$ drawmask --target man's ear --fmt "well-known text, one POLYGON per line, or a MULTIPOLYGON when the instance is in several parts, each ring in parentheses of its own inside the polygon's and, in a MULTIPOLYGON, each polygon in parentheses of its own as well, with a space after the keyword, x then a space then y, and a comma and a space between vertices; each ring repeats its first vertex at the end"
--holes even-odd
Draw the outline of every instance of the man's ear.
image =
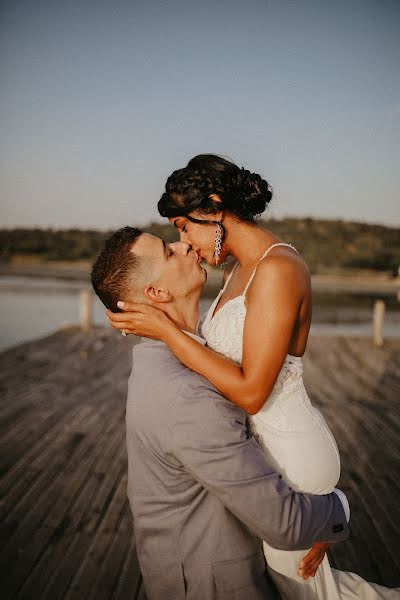
POLYGON ((171 295, 169 291, 165 289, 160 288, 155 285, 150 285, 145 288, 144 293, 145 297, 149 300, 153 302, 160 303, 171 302, 171 295))

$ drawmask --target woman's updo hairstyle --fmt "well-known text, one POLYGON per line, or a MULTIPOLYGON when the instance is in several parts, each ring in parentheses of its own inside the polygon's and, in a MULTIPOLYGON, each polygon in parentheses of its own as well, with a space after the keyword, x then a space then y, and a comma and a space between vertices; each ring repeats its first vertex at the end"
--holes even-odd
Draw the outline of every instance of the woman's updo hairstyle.
POLYGON ((207 214, 213 213, 222 209, 228 210, 244 221, 254 222, 254 216, 262 214, 272 197, 272 190, 268 183, 259 175, 242 168, 223 158, 212 154, 202 154, 191 159, 185 168, 174 171, 166 183, 166 190, 158 204, 158 209, 161 216, 170 218, 184 215, 197 210, 207 214), (214 201, 208 196, 215 194, 221 198, 222 204, 214 201))

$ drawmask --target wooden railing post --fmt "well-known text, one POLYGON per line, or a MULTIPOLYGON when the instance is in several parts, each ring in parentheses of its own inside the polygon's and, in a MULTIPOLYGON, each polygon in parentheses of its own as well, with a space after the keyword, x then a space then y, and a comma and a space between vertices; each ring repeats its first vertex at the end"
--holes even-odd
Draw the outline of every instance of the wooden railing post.
POLYGON ((374 304, 373 315, 373 341, 375 345, 379 347, 383 345, 383 329, 385 310, 385 302, 382 300, 376 300, 374 304))
POLYGON ((82 330, 89 330, 92 325, 92 294, 90 290, 81 290, 80 295, 80 326, 82 330))

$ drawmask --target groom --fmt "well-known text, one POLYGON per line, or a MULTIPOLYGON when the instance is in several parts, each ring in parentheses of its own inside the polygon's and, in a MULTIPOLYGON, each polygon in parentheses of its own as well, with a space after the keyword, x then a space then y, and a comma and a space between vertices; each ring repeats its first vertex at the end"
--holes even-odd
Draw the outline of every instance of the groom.
MULTIPOLYGON (((317 541, 337 542, 347 538, 348 530, 344 509, 338 495, 315 496, 294 492, 272 468, 246 427, 246 413, 224 398, 208 381, 179 362, 164 343, 144 338, 134 349, 132 373, 129 380, 126 420, 126 435, 128 458, 128 495, 132 511, 138 557, 148 600, 211 600, 227 598, 260 600, 278 598, 277 593, 268 577, 260 539, 278 548, 289 550, 307 548, 317 541)), ((111 237, 93 267, 92 280, 95 291, 106 306, 116 312, 118 298, 127 298, 133 302, 146 302, 161 309, 185 331, 200 343, 205 342, 196 335, 200 293, 206 277, 195 252, 184 242, 166 244, 159 238, 126 226, 111 237)))

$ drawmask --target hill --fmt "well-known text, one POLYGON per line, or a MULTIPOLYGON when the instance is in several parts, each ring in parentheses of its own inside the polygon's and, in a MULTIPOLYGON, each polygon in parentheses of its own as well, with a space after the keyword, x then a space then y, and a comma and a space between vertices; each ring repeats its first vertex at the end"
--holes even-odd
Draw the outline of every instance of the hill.
MULTIPOLYGON (((304 257, 313 273, 319 273, 346 269, 385 271, 396 274, 400 263, 400 228, 392 228, 387 226, 336 220, 326 220, 307 218, 287 218, 279 220, 275 219, 259 221, 261 226, 272 231, 279 237, 295 246, 304 257)), ((105 240, 112 232, 108 231, 70 229, 66 230, 29 228, 0 229, 0 262, 10 262, 18 258, 22 259, 35 258, 42 261, 62 261, 94 260, 105 240)), ((177 231, 169 224, 152 223, 142 229, 148 232, 158 235, 167 241, 177 240, 177 231)))

